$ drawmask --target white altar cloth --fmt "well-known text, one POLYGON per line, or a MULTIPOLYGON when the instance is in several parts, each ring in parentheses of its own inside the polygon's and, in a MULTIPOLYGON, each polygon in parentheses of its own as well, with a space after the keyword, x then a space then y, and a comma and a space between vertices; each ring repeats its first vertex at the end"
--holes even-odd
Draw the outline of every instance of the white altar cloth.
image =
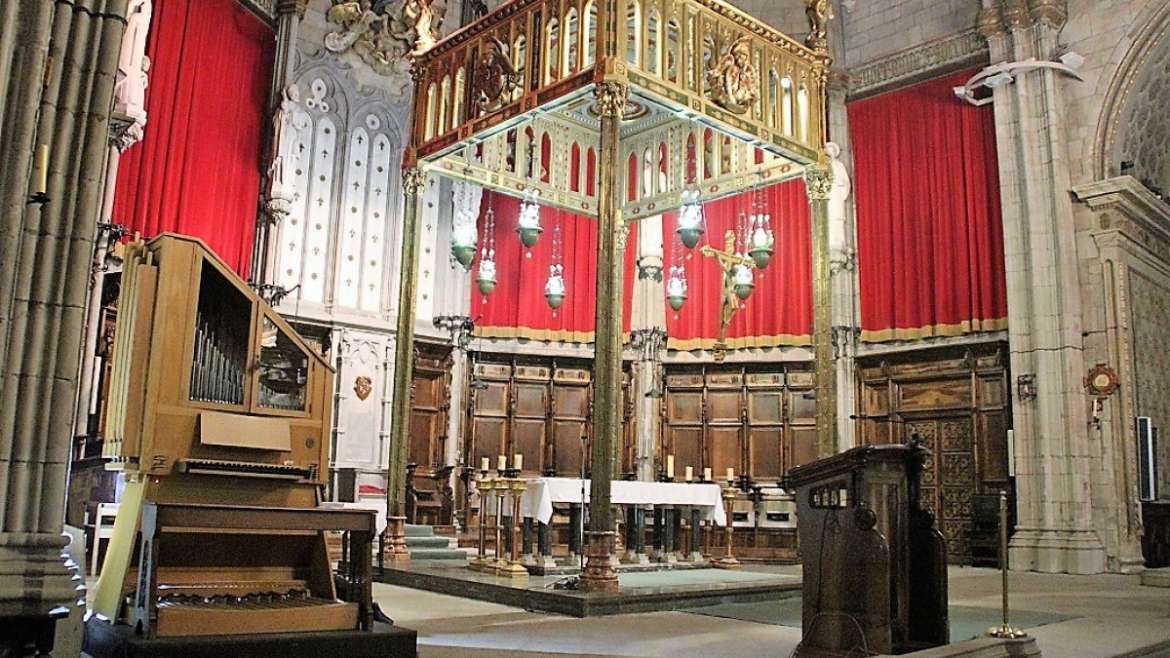
MULTIPOLYGON (((713 520, 720 526, 726 525, 726 515, 723 504, 721 487, 716 484, 652 482, 617 480, 611 482, 611 504, 652 505, 671 505, 703 508, 704 520, 713 520)), ((584 480, 584 500, 582 500, 582 480, 577 478, 535 478, 527 481, 527 487, 520 497, 522 517, 532 518, 547 524, 552 519, 554 503, 589 503, 590 493, 590 480, 584 480)))

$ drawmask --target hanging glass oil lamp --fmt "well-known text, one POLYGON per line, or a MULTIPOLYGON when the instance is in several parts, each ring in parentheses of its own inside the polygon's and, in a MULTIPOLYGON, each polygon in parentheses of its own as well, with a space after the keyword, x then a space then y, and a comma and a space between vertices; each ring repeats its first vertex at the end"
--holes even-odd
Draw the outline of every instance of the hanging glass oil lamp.
POLYGON ((477 287, 482 295, 489 295, 494 291, 497 281, 494 242, 494 211, 490 207, 485 215, 483 232, 484 232, 476 281, 477 287))
POLYGON ((549 276, 545 286, 545 295, 548 305, 554 310, 559 309, 563 302, 567 291, 563 276, 564 266, 559 264, 555 264, 549 266, 549 276))
POLYGON ((774 254, 774 236, 771 226, 771 219, 761 192, 757 189, 755 203, 755 211, 751 216, 751 233, 749 254, 758 269, 766 269, 774 254))
POLYGON ((543 230, 540 224, 540 207, 538 203, 538 192, 531 190, 525 192, 520 208, 517 229, 522 244, 527 248, 533 248, 543 230))
POLYGON ((666 288, 667 300, 671 308, 677 312, 681 310, 687 298, 687 283, 685 269, 682 265, 675 265, 670 268, 670 275, 667 282, 666 288))
POLYGON ((456 223, 453 227, 450 244, 452 256, 466 271, 470 271, 470 266, 477 251, 474 219, 463 218, 463 221, 456 223))
POLYGON ((676 232, 686 248, 691 249, 697 245, 704 232, 703 221, 703 208, 700 199, 700 192, 696 189, 684 191, 682 195, 683 204, 680 208, 678 216, 678 224, 676 232))

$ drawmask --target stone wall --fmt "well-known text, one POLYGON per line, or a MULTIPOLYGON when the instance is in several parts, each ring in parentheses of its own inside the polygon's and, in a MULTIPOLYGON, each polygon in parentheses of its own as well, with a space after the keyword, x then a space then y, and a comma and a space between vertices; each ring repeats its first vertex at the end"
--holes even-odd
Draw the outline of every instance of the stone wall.
POLYGON ((843 3, 841 10, 846 50, 844 61, 846 67, 851 68, 897 52, 915 47, 972 29, 980 6, 980 0, 853 0, 843 3))

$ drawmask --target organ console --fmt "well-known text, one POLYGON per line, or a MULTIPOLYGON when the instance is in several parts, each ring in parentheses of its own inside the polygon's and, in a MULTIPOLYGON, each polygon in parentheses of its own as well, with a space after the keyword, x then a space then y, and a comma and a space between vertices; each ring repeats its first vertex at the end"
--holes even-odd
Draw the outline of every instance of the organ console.
POLYGON ((372 626, 370 555, 375 526, 374 512, 321 507, 328 456, 333 373, 326 360, 197 239, 167 234, 149 241, 126 244, 105 447, 109 468, 124 471, 126 484, 104 566, 93 596, 93 611, 145 638, 369 630, 372 626), (342 600, 326 550, 326 531, 349 532, 342 600))

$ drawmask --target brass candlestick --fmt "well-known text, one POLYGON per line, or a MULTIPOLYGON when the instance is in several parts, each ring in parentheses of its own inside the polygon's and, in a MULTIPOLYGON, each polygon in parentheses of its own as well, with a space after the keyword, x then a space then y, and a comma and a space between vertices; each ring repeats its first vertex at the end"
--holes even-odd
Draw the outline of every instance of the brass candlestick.
POLYGON ((494 521, 495 542, 494 545, 494 558, 488 566, 488 568, 498 571, 502 565, 506 562, 506 558, 503 554, 502 518, 503 504, 504 497, 507 490, 507 481, 505 480, 503 471, 499 471, 499 474, 494 483, 493 489, 496 501, 494 521))
POLYGON ((486 556, 486 527, 485 523, 492 485, 492 481, 488 477, 488 470, 482 470, 476 480, 477 488, 480 499, 480 506, 478 522, 479 528, 478 537, 477 558, 469 563, 469 569, 482 570, 488 563, 486 556))
POLYGON ((725 505, 726 515, 726 526, 727 546, 725 555, 717 560, 711 562, 713 567, 726 569, 736 569, 741 566, 740 562, 733 556, 733 536, 734 514, 733 507, 738 491, 734 486, 733 481, 729 480, 727 487, 723 489, 723 500, 725 505))
POLYGON ((1000 500, 999 515, 1001 576, 1002 580, 1002 625, 988 630, 988 636, 1005 639, 1016 639, 1028 637, 1024 631, 1011 627, 1009 620, 1009 594, 1008 571, 1008 543, 1007 520, 1007 491, 1001 490, 999 496, 1000 500))
POLYGON ((517 470, 514 477, 508 478, 504 483, 511 495, 512 513, 509 526, 509 536, 511 540, 511 549, 507 560, 499 563, 498 572, 502 575, 514 578, 528 576, 527 570, 520 561, 520 543, 517 536, 518 521, 520 514, 520 500, 521 494, 526 488, 526 481, 519 477, 517 470))

